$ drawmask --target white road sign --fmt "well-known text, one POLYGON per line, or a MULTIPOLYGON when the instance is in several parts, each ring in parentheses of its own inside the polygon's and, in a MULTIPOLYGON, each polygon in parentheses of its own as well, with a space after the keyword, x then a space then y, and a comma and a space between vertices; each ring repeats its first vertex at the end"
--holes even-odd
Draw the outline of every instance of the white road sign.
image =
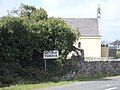
POLYGON ((59 58, 59 51, 58 50, 55 50, 51 51, 44 51, 43 55, 43 59, 54 59, 59 58))

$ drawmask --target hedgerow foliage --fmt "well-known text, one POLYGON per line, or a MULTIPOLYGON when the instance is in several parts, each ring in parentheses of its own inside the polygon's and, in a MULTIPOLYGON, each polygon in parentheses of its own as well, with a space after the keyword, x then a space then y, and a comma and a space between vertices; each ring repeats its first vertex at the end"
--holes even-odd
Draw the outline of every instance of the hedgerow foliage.
POLYGON ((56 18, 52 17, 48 18, 47 12, 44 9, 40 8, 38 9, 32 6, 24 5, 22 4, 19 10, 15 10, 11 12, 13 13, 7 16, 0 18, 0 84, 13 84, 17 82, 22 79, 28 79, 28 80, 32 79, 44 81, 48 78, 50 79, 49 75, 45 77, 45 74, 53 75, 53 76, 61 73, 61 68, 65 59, 67 55, 71 50, 73 44, 77 37, 77 36, 76 32, 66 25, 66 23, 59 18, 56 18), (47 70, 45 73, 44 68, 43 51, 47 51, 52 50, 59 50, 60 55, 59 59, 53 60, 47 60, 47 70))

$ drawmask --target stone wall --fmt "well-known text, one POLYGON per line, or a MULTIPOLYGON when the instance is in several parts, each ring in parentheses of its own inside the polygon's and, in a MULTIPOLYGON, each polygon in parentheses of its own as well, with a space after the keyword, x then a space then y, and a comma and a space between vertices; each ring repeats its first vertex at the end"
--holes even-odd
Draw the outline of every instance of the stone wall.
POLYGON ((91 61, 87 62, 89 61, 84 61, 80 60, 77 58, 73 58, 69 60, 67 60, 65 65, 66 69, 68 72, 66 75, 67 78, 72 77, 79 77, 77 76, 81 77, 92 76, 90 77, 102 75, 107 76, 120 75, 120 61, 91 61))

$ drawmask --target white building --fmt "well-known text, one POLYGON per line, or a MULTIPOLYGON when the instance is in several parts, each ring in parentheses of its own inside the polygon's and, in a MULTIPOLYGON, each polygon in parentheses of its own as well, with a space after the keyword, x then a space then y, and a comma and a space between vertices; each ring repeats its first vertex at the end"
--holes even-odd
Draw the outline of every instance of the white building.
POLYGON ((101 15, 100 11, 100 7, 98 7, 98 12, 97 10, 98 14, 97 12, 97 18, 65 18, 63 19, 70 27, 74 28, 80 33, 80 37, 76 42, 74 45, 75 47, 80 48, 84 50, 84 56, 87 57, 91 57, 100 58, 101 56, 101 43, 100 28, 100 13, 101 15))

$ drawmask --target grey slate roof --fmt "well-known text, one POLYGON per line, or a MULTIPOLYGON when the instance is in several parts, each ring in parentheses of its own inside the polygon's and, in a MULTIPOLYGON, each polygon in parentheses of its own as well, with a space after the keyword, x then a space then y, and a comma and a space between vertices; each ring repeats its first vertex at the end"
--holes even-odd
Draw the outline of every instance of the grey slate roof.
POLYGON ((62 18, 67 24, 73 28, 75 28, 79 33, 80 31, 80 35, 83 36, 100 36, 99 33, 98 25, 98 21, 97 18, 62 18))
POLYGON ((115 40, 117 41, 113 41, 112 43, 109 44, 112 45, 120 45, 120 40, 115 40))

